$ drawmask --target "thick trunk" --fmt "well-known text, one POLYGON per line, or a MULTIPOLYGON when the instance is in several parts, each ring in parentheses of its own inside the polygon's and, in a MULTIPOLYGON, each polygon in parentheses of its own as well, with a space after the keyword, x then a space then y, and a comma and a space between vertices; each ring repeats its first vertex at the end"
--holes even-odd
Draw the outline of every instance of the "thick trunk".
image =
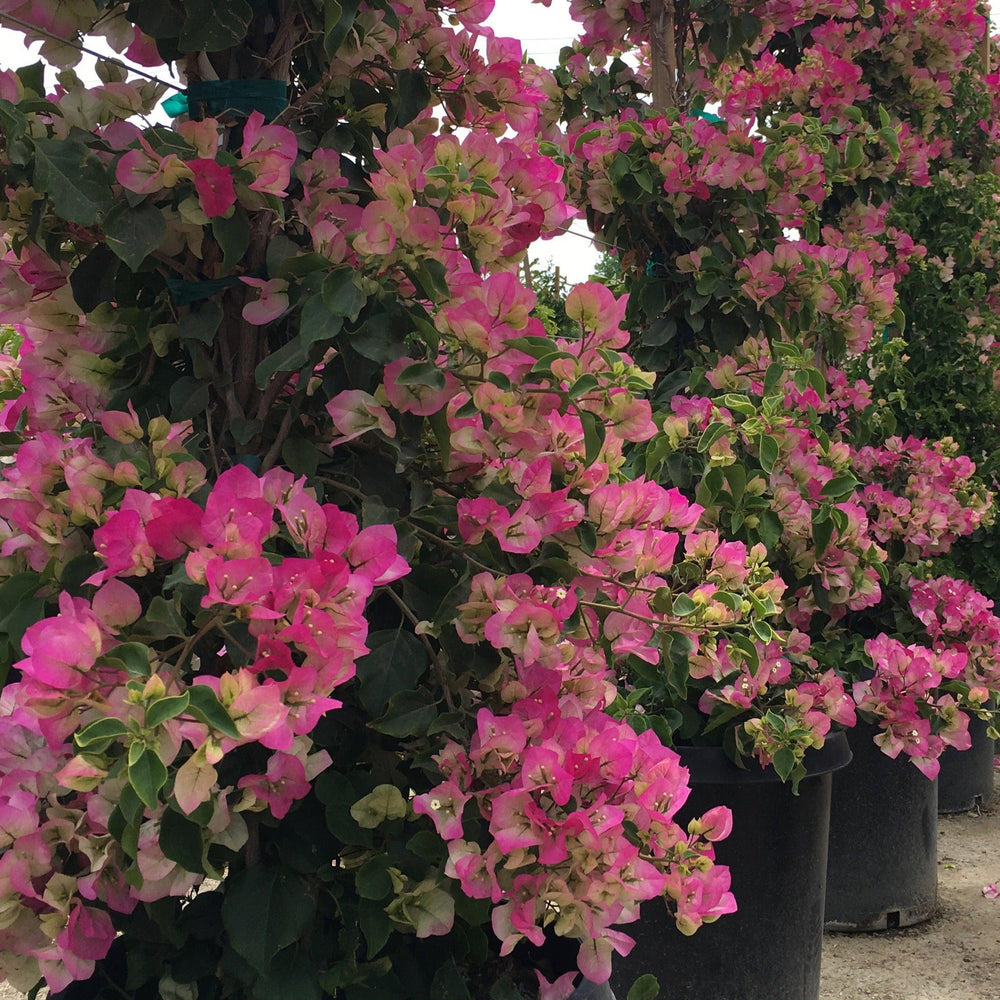
POLYGON ((652 73, 651 87, 652 105, 655 111, 663 112, 668 108, 676 105, 676 92, 678 76, 678 69, 676 61, 674 0, 650 0, 649 10, 650 53, 652 73))

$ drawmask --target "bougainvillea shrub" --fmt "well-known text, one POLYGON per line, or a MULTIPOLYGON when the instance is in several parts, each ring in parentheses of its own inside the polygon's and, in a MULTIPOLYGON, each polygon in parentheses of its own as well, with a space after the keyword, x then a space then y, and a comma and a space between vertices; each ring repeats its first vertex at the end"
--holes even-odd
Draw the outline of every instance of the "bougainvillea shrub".
POLYGON ((646 108, 645 5, 573 4, 585 34, 553 73, 523 60, 520 44, 488 30, 489 0, 270 5, 126 2, 100 10, 78 1, 4 8, 41 45, 42 63, 0 74, 4 252, 0 267, 0 321, 16 327, 17 357, 4 355, 0 493, 0 645, 7 682, 0 697, 0 969, 20 989, 88 980, 94 996, 568 997, 580 975, 602 983, 643 904, 669 906, 685 934, 738 906, 713 847, 731 828, 725 808, 679 825, 688 778, 671 743, 715 740, 797 782, 805 754, 860 711, 881 719, 883 747, 932 773, 943 745, 963 745, 965 706, 981 710, 995 682, 989 606, 924 563, 985 521, 988 498, 971 462, 944 441, 893 438, 873 413, 868 386, 832 366, 903 323, 896 284, 925 253, 886 213, 893 184, 922 184, 948 145, 934 130, 954 75, 971 66, 980 20, 963 2, 934 22, 944 43, 925 74, 897 55, 876 87, 877 54, 933 49, 917 10, 880 5, 859 21, 843 4, 741 15, 707 4, 692 26, 698 42, 675 60, 677 108, 646 108), (582 213, 618 248, 634 289, 630 298, 584 283, 565 299, 565 322, 547 331, 517 270, 522 257, 582 213), (72 68, 96 35, 150 75, 99 60, 100 86, 85 86, 72 68), (806 106, 811 68, 835 49, 843 59, 820 107, 806 106), (167 63, 183 76, 166 124, 152 124, 167 63), (639 45, 632 68, 615 55, 639 45))

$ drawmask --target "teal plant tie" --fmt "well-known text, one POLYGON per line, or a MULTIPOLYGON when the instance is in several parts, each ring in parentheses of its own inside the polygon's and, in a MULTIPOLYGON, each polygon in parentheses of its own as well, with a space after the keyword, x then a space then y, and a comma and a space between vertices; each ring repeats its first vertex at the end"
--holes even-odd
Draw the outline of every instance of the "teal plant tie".
POLYGON ((235 455, 235 463, 246 467, 255 474, 259 474, 260 472, 262 461, 259 456, 251 454, 235 455))
POLYGON ((203 103, 208 114, 215 117, 229 110, 245 116, 258 110, 268 122, 277 118, 287 106, 287 83, 282 80, 252 79, 236 79, 234 80, 202 81, 191 83, 187 91, 188 104, 203 103))
POLYGON ((691 115, 713 124, 724 122, 724 119, 719 116, 704 110, 692 110, 691 115))
POLYGON ((287 106, 287 84, 282 80, 236 79, 231 80, 203 81, 192 83, 186 91, 174 95, 162 102, 161 106, 170 117, 175 118, 188 114, 193 103, 203 103, 209 116, 216 117, 228 111, 246 117, 258 110, 267 121, 274 121, 287 106))
POLYGON ((179 306, 188 305, 198 301, 212 297, 217 291, 240 283, 240 279, 237 275, 222 278, 193 281, 184 279, 170 278, 166 279, 167 288, 174 304, 179 306))
POLYGON ((168 115, 172 118, 176 118, 188 113, 188 100, 184 91, 173 95, 162 102, 161 106, 168 115))

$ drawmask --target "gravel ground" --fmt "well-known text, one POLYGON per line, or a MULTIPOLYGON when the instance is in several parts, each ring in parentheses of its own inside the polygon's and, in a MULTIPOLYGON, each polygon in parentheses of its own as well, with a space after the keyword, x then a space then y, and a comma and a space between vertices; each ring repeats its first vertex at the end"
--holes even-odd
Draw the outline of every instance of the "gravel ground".
POLYGON ((903 930, 866 934, 827 934, 824 941, 821 1000, 998 1000, 1000 996, 1000 900, 983 897, 983 887, 1000 879, 1000 807, 994 806, 990 811, 939 817, 939 913, 927 923, 903 930))
MULTIPOLYGON (((935 918, 917 927, 874 934, 827 934, 824 941, 821 1000, 1000 1000, 1000 900, 983 897, 983 887, 1000 879, 1000 806, 986 811, 939 818, 939 912, 935 918)), ((20 1000, 20 994, 0 983, 0 1000, 20 1000)), ((786 998, 749 997, 745 1000, 782 1000, 786 998)))

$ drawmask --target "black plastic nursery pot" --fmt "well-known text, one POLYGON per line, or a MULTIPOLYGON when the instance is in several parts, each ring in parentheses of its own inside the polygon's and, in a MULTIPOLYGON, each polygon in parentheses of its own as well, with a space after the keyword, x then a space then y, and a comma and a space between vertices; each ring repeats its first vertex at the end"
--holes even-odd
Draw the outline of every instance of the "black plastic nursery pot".
POLYGON ((938 814, 952 814, 990 806, 995 799, 994 782, 994 765, 995 741, 987 734, 989 722, 971 716, 969 727, 972 744, 969 750, 959 751, 949 747, 940 758, 941 768, 938 780, 938 814))
POLYGON ((654 901, 645 904, 641 920, 624 928, 637 942, 629 957, 616 956, 611 982, 617 996, 625 997, 632 982, 645 972, 654 974, 669 1000, 819 1000, 827 842, 833 772, 850 762, 850 751, 843 733, 829 738, 823 748, 807 754, 808 776, 801 781, 797 797, 771 768, 738 768, 718 748, 680 748, 682 763, 689 768, 692 793, 679 817, 681 823, 722 803, 733 810, 732 834, 717 845, 717 862, 728 865, 739 910, 699 929, 692 937, 685 937, 677 930, 666 909, 654 901))
POLYGON ((904 755, 890 760, 872 740, 879 728, 861 722, 848 735, 854 761, 834 777, 831 814, 826 901, 826 929, 838 931, 875 931, 910 926, 932 917, 937 905, 937 781, 928 780, 904 755))

